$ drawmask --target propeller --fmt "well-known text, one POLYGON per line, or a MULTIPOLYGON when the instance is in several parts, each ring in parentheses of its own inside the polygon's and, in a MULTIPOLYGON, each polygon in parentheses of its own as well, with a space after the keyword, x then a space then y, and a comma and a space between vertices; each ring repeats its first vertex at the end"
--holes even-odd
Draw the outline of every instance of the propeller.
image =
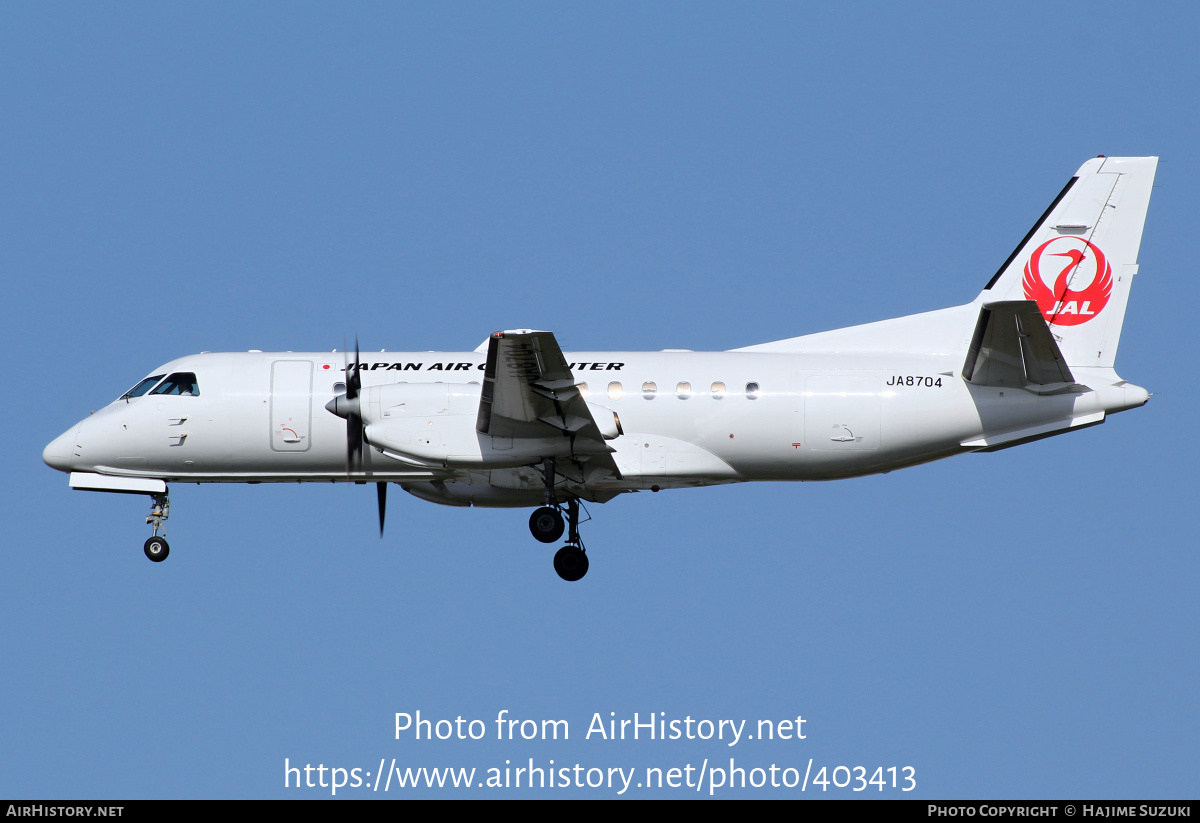
POLYGON ((358 398, 361 388, 360 354, 357 337, 353 369, 348 369, 345 397, 346 401, 347 439, 347 473, 362 472, 363 452, 363 427, 358 398))
MULTIPOLYGON (((347 420, 347 476, 349 480, 354 474, 363 472, 363 447, 365 439, 363 422, 360 409, 361 376, 359 343, 356 336, 355 356, 352 368, 347 362, 346 373, 346 393, 330 401, 326 406, 327 410, 347 420)), ((387 482, 376 481, 380 535, 382 538, 385 519, 387 482)))
POLYGON ((380 538, 383 535, 386 506, 387 482, 376 482, 379 519, 380 538))

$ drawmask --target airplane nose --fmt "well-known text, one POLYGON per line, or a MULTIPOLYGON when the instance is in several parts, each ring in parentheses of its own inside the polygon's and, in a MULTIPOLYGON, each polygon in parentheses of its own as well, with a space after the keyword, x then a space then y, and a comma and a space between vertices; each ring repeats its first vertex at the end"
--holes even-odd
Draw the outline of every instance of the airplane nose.
POLYGON ((78 433, 82 423, 74 426, 47 445, 43 452, 43 460, 49 467, 66 472, 71 472, 75 459, 75 447, 78 433))

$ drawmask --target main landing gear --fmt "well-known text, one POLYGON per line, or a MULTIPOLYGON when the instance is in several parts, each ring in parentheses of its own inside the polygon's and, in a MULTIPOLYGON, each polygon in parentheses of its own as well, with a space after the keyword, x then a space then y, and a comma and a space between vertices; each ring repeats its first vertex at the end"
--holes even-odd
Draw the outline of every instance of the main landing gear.
POLYGON ((534 511, 529 520, 529 527, 534 538, 543 543, 552 543, 558 541, 562 536, 566 527, 564 516, 557 507, 544 506, 534 511))
POLYGON ((579 500, 573 497, 566 502, 564 515, 564 505, 557 502, 554 491, 554 460, 546 459, 543 463, 543 474, 545 481, 545 504, 533 512, 528 523, 533 537, 543 543, 553 543, 561 538, 565 530, 568 534, 567 543, 554 555, 554 569, 563 580, 573 582, 582 578, 588 572, 589 562, 578 531, 579 500))
POLYGON ((153 536, 146 540, 144 546, 144 552, 151 561, 160 562, 166 559, 169 554, 169 545, 165 537, 164 521, 169 517, 169 499, 166 493, 152 495, 152 508, 150 514, 145 521, 153 527, 153 536), (159 535, 160 530, 164 531, 163 536, 159 535))

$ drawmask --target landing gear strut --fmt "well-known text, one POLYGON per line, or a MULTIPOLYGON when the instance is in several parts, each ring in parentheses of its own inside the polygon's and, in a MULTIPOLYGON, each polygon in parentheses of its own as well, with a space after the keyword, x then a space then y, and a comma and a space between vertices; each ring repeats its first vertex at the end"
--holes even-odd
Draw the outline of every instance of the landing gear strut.
POLYGON ((165 531, 164 522, 169 516, 169 499, 166 493, 152 495, 152 506, 150 514, 145 521, 153 527, 153 536, 146 540, 144 547, 144 552, 151 561, 160 562, 166 559, 169 554, 169 545, 165 538, 165 531), (160 530, 164 531, 163 536, 159 535, 160 530))
POLYGON ((554 569, 562 579, 571 582, 578 581, 588 572, 589 564, 578 530, 578 517, 579 503, 577 498, 572 498, 567 501, 567 519, 569 526, 567 544, 556 553, 554 559, 554 569))
POLYGON ((565 529, 565 525, 560 505, 557 501, 554 488, 555 470, 553 458, 543 459, 544 499, 543 506, 535 510, 529 519, 529 527, 534 538, 543 543, 553 543, 560 539, 565 529))
POLYGON ((544 505, 534 511, 529 520, 530 531, 537 540, 544 543, 557 542, 567 530, 567 544, 556 553, 554 559, 554 569, 562 579, 573 582, 582 578, 587 572, 589 564, 578 530, 579 520, 579 502, 577 498, 569 498, 565 505, 557 502, 554 486, 555 471, 553 458, 546 458, 543 462, 543 475, 545 487, 544 505))

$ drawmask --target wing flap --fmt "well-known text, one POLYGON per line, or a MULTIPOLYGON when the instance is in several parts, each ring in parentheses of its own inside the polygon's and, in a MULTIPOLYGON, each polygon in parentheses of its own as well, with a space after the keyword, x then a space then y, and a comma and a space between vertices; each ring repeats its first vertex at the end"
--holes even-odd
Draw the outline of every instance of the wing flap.
POLYGON ((479 432, 495 436, 544 438, 557 435, 570 438, 573 459, 593 462, 591 469, 602 469, 604 473, 620 476, 605 439, 575 381, 556 339, 551 332, 522 330, 496 333, 490 336, 476 428, 479 432))

